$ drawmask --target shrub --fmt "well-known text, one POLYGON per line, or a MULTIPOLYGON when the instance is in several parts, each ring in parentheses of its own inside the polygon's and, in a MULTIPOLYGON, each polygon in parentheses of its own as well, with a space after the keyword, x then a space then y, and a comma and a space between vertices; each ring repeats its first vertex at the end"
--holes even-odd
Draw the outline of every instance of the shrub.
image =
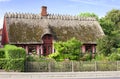
POLYGON ((72 39, 65 41, 67 42, 58 41, 60 42, 55 42, 54 45, 56 52, 51 54, 50 56, 49 54, 49 58, 52 58, 56 60, 57 61, 62 61, 66 59, 73 60, 79 60, 81 51, 80 52, 80 48, 82 44, 80 41, 75 38, 70 38, 72 39))
POLYGON ((26 60, 29 61, 36 61, 36 57, 34 56, 28 55, 30 56, 27 56, 26 60))
POLYGON ((27 56, 26 60, 30 62, 44 62, 55 61, 53 59, 47 58, 43 56, 39 57, 38 55, 30 55, 28 56, 27 56))
POLYGON ((105 56, 102 54, 97 54, 95 58, 96 62, 97 61, 107 60, 105 56))
POLYGON ((90 61, 92 58, 92 54, 89 52, 87 52, 84 54, 83 55, 80 59, 80 60, 85 61, 90 61))
POLYGON ((10 59, 7 63, 5 69, 5 70, 10 71, 8 70, 20 71, 24 71, 24 65, 25 59, 24 58, 21 58, 17 59, 10 59))
POLYGON ((3 69, 7 70, 7 71, 11 70, 18 71, 24 71, 24 63, 26 59, 26 53, 24 49, 19 47, 17 47, 13 45, 5 45, 4 49, 0 49, 0 59, 1 57, 0 62, 0 68, 3 69))
POLYGON ((88 61, 83 61, 85 62, 80 62, 80 71, 94 71, 95 69, 95 67, 94 62, 88 61))
POLYGON ((7 59, 3 58, 1 58, 0 61, 0 69, 4 69, 5 68, 7 63, 7 59))
POLYGON ((11 59, 20 58, 26 58, 26 53, 24 49, 22 48, 17 48, 13 49, 8 49, 6 53, 7 57, 11 59))
POLYGON ((5 50, 12 49, 14 49, 19 48, 17 46, 13 45, 6 45, 4 46, 5 50))
POLYGON ((13 45, 5 45, 4 50, 5 48, 6 57, 11 59, 18 58, 26 58, 26 54, 25 49, 21 48, 22 47, 17 47, 13 45))
POLYGON ((111 55, 107 58, 111 61, 113 61, 120 60, 120 57, 118 53, 114 53, 110 54, 111 55))
POLYGON ((97 64, 97 70, 100 71, 116 71, 117 70, 117 66, 116 62, 106 61, 97 61, 96 64, 97 62, 96 66, 97 64))
POLYGON ((0 49, 0 58, 5 58, 5 50, 4 49, 0 49))

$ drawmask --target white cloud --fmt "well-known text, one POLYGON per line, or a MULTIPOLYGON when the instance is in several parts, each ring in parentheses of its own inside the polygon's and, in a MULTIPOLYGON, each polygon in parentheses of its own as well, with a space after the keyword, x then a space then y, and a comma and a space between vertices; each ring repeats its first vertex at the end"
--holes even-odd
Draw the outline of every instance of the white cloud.
MULTIPOLYGON (((94 5, 106 7, 112 7, 110 8, 116 7, 120 7, 119 5, 113 5, 115 4, 109 5, 107 0, 69 0, 69 1, 82 3, 92 5, 94 5)), ((109 0, 113 2, 116 0, 109 0)))
POLYGON ((0 2, 6 2, 11 0, 0 0, 0 2))

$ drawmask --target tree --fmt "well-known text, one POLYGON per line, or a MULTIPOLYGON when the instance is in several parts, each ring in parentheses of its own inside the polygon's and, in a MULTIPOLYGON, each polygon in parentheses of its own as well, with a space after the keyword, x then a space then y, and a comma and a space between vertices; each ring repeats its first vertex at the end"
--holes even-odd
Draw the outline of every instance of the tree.
POLYGON ((110 11, 109 11, 105 17, 106 19, 110 20, 114 23, 116 27, 115 26, 116 30, 119 28, 120 28, 120 10, 114 9, 110 11))
POLYGON ((97 48, 99 52, 105 54, 103 55, 108 56, 113 53, 114 53, 114 51, 118 49, 119 47, 120 49, 120 41, 119 43, 120 37, 120 27, 119 29, 120 25, 120 10, 116 10, 114 9, 110 11, 106 14, 107 15, 99 20, 100 24, 101 25, 104 32, 106 36, 101 39, 98 40, 98 43, 97 48))
POLYGON ((81 13, 77 16, 86 17, 95 17, 97 21, 99 19, 97 15, 93 13, 85 12, 87 13, 81 13))
POLYGON ((98 53, 101 53, 105 55, 105 56, 109 56, 107 55, 111 54, 111 50, 113 47, 113 40, 109 39, 111 38, 107 36, 104 36, 104 37, 98 40, 97 43, 97 47, 98 53))
POLYGON ((114 31, 115 24, 113 24, 115 23, 110 20, 105 19, 107 18, 101 18, 99 21, 100 24, 106 36, 107 34, 108 36, 112 35, 112 31, 114 31))
POLYGON ((54 44, 56 52, 52 54, 49 55, 49 57, 54 59, 58 61, 62 61, 66 59, 73 60, 79 60, 79 58, 81 53, 80 49, 81 51, 80 47, 81 48, 82 43, 78 40, 74 38, 71 39, 65 42, 60 42, 62 41, 58 42, 57 42, 54 44))
POLYGON ((114 31, 119 30, 120 30, 120 10, 112 9, 114 10, 109 11, 106 15, 105 17, 100 19, 100 23, 102 27, 102 29, 103 27, 105 34, 107 30, 111 28, 112 30, 110 31, 116 30, 114 31))

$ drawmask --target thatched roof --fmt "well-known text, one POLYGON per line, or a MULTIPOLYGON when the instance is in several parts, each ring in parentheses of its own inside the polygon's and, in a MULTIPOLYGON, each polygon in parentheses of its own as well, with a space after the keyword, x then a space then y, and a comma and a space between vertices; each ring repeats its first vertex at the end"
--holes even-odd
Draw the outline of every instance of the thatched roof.
POLYGON ((85 43, 95 43, 97 39, 104 35, 103 30, 102 30, 100 25, 99 24, 96 20, 95 18, 87 18, 75 16, 65 15, 53 15, 49 14, 48 16, 44 16, 44 17, 37 14, 30 14, 12 13, 6 13, 5 16, 7 24, 7 26, 9 41, 11 43, 41 43, 42 41, 42 36, 46 34, 52 34, 54 36, 54 40, 61 41, 65 41, 73 37, 74 37, 80 40, 85 43))

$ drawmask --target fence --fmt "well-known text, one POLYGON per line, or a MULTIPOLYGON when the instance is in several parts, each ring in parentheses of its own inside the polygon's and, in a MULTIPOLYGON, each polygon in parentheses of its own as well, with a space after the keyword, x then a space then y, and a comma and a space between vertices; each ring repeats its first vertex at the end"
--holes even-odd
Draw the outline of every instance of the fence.
POLYGON ((26 62, 25 65, 25 71, 28 72, 72 72, 87 71, 120 71, 120 61, 113 61, 115 62, 109 61, 103 61, 105 62, 101 61, 78 61, 80 62, 76 61, 66 61, 62 62, 26 62))

